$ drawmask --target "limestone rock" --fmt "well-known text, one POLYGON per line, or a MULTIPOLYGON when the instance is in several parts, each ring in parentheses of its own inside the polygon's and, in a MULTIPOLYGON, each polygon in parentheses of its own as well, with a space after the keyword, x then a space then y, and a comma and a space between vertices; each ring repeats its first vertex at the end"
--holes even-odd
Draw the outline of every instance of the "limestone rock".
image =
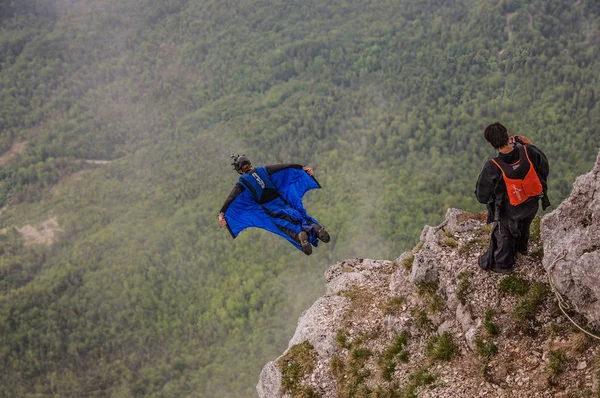
POLYGON ((576 179, 571 195, 555 210, 544 217, 541 224, 541 230, 544 252, 543 266, 551 275, 559 292, 571 301, 578 312, 584 315, 593 325, 600 326, 600 266, 600 200, 600 155, 592 171, 576 179))

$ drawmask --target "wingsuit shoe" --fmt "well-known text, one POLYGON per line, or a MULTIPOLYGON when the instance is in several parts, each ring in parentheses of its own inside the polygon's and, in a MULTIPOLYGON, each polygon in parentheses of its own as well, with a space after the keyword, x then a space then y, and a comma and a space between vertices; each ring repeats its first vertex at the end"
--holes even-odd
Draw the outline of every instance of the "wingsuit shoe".
POLYGON ((312 252, 312 246, 308 240, 308 234, 304 231, 303 231, 298 234, 298 238, 300 243, 302 247, 302 252, 309 256, 312 252))
POLYGON ((325 228, 313 223, 311 226, 317 231, 317 235, 318 239, 325 243, 331 242, 330 241, 330 237, 329 233, 325 230, 325 228))

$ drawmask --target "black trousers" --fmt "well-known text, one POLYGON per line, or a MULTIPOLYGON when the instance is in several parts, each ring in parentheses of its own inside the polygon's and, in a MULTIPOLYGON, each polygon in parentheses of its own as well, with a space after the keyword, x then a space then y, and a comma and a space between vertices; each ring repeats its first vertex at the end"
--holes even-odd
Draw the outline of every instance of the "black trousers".
POLYGON ((503 207, 498 221, 496 221, 490 237, 490 244, 487 251, 479 258, 479 263, 482 268, 487 269, 493 267, 507 269, 511 269, 514 265, 517 252, 527 252, 530 233, 530 226, 537 213, 539 206, 539 200, 535 199, 515 207, 509 205, 503 207))

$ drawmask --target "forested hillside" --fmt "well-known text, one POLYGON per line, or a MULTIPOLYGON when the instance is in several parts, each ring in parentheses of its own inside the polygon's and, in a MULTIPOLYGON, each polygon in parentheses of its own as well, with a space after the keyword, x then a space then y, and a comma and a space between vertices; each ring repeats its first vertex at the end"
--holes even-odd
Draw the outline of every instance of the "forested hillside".
POLYGON ((574 178, 590 169, 600 145, 600 9, 598 1, 518 0, 310 0, 306 1, 180 0, 1 0, 0 5, 0 345, 0 396, 252 397, 261 366, 284 350, 301 312, 323 291, 323 272, 329 264, 352 257, 392 259, 414 245, 424 224, 439 225, 448 206, 482 212, 472 193, 477 173, 493 151, 483 138, 484 127, 498 120, 513 133, 525 135, 546 152, 551 163, 550 200, 556 205, 569 194, 574 178), (323 189, 306 194, 307 210, 333 233, 333 240, 307 257, 286 242, 263 231, 247 231, 234 241, 217 223, 217 212, 236 180, 228 155, 245 152, 256 164, 295 162, 312 166, 323 189), (54 218, 59 228, 53 245, 28 244, 22 239, 25 225, 37 225, 54 218))

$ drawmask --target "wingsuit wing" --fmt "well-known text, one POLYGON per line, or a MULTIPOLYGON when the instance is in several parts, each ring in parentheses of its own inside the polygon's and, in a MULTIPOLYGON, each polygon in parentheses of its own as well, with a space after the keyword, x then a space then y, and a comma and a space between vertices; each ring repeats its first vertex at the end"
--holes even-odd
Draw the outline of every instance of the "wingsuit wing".
POLYGON ((231 203, 225 212, 225 216, 227 221, 227 227, 233 238, 236 238, 240 232, 247 228, 253 227, 262 228, 274 232, 271 228, 272 221, 262 208, 262 206, 255 201, 251 193, 248 189, 244 189, 231 203))
MULTIPOLYGON (((263 229, 273 233, 287 240, 300 250, 302 249, 298 242, 295 241, 279 229, 270 216, 264 211, 262 206, 255 201, 250 190, 244 189, 231 203, 225 212, 225 216, 227 221, 227 227, 233 238, 236 238, 244 229, 254 227, 263 229)), ((288 168, 274 173, 270 176, 273 182, 278 189, 281 195, 291 206, 316 223, 316 221, 307 215, 302 203, 302 198, 307 191, 313 189, 320 188, 319 182, 302 169, 288 168)))
POLYGON ((306 217, 310 218, 313 222, 318 223, 309 216, 304 208, 302 203, 303 197, 309 190, 322 188, 315 178, 302 169, 296 168, 287 168, 269 175, 272 181, 284 199, 293 207, 300 212, 306 217))

